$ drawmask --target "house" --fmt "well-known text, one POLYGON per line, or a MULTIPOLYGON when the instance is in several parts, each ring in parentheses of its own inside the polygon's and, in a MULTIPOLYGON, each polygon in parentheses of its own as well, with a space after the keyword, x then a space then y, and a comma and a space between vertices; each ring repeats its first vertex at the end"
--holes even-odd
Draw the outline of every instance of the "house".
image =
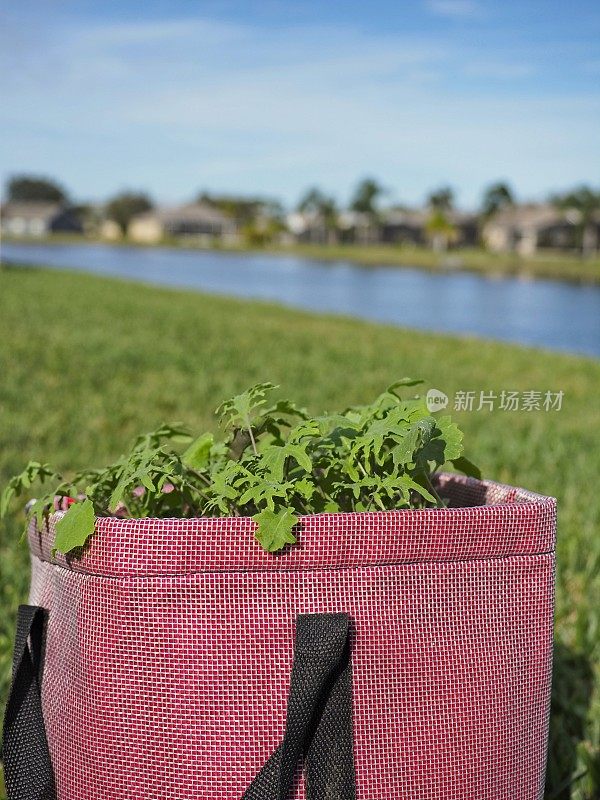
MULTIPOLYGON (((390 244, 405 244, 419 246, 428 244, 432 237, 428 229, 433 212, 428 209, 391 209, 383 215, 381 223, 381 241, 390 244)), ((479 227, 478 218, 476 214, 453 210, 442 212, 448 224, 453 230, 452 244, 464 247, 476 246, 479 238, 479 227)))
POLYGON ((367 214, 353 211, 344 211, 328 220, 323 215, 316 211, 294 212, 288 215, 286 219, 287 227, 297 243, 320 244, 352 243, 365 244, 378 243, 380 234, 378 220, 367 214))
POLYGON ((455 210, 451 210, 448 214, 448 219, 451 225, 455 228, 456 234, 455 244, 461 247, 476 247, 480 242, 480 219, 478 214, 474 213, 455 210))
MULTIPOLYGON (((576 210, 561 210, 550 204, 528 204, 504 209, 493 216, 484 226, 483 237, 489 249, 495 252, 516 252, 522 255, 530 255, 543 248, 567 251, 580 249, 581 243, 581 218, 576 210)), ((586 227, 585 236, 590 251, 598 250, 600 242, 600 219, 595 219, 586 227)))
POLYGON ((121 240, 123 237, 123 233, 120 225, 115 221, 111 219, 103 219, 99 227, 99 234, 101 239, 110 242, 115 242, 121 240))
POLYGON ((209 204, 199 203, 167 208, 161 208, 135 215, 128 226, 128 236, 134 241, 141 243, 157 243, 165 239, 185 237, 209 244, 217 239, 225 243, 235 243, 238 238, 238 228, 236 222, 209 204))
POLYGON ((348 210, 340 213, 338 220, 340 239, 343 243, 365 245, 376 244, 381 241, 381 227, 378 215, 358 211, 348 210))
POLYGON ((295 242, 305 244, 329 244, 335 231, 327 226, 326 222, 318 212, 314 211, 310 211, 302 212, 298 211, 287 214, 286 221, 287 228, 294 238, 295 242))
POLYGON ((402 245, 423 245, 427 243, 426 227, 428 216, 427 212, 422 210, 390 209, 382 216, 381 233, 381 241, 384 243, 402 245))
POLYGON ((83 226, 81 220, 75 209, 57 203, 37 202, 14 202, 10 201, 0 206, 0 229, 3 235, 18 237, 43 237, 55 233, 83 233, 83 226))

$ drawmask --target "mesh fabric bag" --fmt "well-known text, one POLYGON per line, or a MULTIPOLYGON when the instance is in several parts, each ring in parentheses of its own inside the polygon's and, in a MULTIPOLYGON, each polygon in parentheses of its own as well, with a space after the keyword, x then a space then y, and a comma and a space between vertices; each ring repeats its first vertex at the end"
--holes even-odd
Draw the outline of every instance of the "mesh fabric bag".
MULTIPOLYGON (((48 610, 41 696, 48 744, 59 800, 239 800, 244 797, 282 798, 277 770, 288 719, 305 713, 287 706, 293 674, 301 672, 298 626, 305 617, 348 624, 352 683, 339 683, 339 704, 322 723, 337 732, 322 735, 311 778, 296 764, 296 779, 289 797, 344 800, 536 800, 543 795, 551 671, 555 526, 555 501, 520 489, 445 474, 438 489, 450 502, 449 509, 303 516, 297 545, 276 556, 265 553, 253 538, 254 522, 245 518, 195 519, 102 519, 81 558, 50 557, 54 530, 31 530, 32 580, 30 603, 48 610), (319 780, 320 764, 336 761, 338 728, 353 756, 346 789, 336 789, 336 766, 319 780), (271 759, 273 788, 252 793, 252 786, 271 759), (351 691, 351 705, 343 706, 345 690, 351 691), (351 731, 343 720, 351 713, 351 731)), ((331 673, 313 693, 316 704, 338 691, 331 673)), ((308 652, 321 663, 328 648, 308 642, 308 652)), ((309 635, 326 636, 318 626, 309 635)), ((295 703, 307 693, 298 688, 295 703)))

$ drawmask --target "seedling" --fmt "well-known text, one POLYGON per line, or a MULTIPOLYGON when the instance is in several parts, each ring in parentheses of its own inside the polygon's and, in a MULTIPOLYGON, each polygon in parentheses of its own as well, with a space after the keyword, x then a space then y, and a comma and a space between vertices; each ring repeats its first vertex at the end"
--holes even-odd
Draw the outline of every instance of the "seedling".
POLYGON ((463 456, 462 433, 449 416, 431 416, 422 398, 402 399, 400 391, 421 382, 405 378, 392 385, 370 404, 314 417, 288 400, 270 400, 277 387, 269 383, 261 383, 222 403, 216 411, 224 435, 217 441, 210 432, 194 437, 180 425, 165 425, 136 439, 130 452, 103 469, 81 471, 66 481, 46 464, 32 462, 8 483, 1 497, 0 513, 3 517, 12 499, 29 492, 36 481, 50 488, 29 506, 28 512, 41 528, 53 511, 67 509, 56 523, 55 550, 65 554, 83 546, 94 531, 96 516, 150 517, 249 516, 257 522, 256 539, 270 553, 294 544, 301 514, 370 511, 444 506, 436 491, 433 473, 448 462, 461 471, 479 478, 479 470, 463 456))

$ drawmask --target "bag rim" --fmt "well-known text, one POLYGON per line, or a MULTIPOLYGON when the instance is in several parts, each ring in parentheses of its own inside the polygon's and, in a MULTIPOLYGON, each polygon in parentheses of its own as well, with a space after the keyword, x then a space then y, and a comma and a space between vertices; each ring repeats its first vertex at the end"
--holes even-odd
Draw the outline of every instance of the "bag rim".
POLYGON ((72 572, 109 577, 152 577, 204 572, 267 571, 271 572, 328 569, 420 562, 471 560, 552 553, 555 546, 556 498, 488 480, 478 480, 453 473, 441 473, 437 476, 440 489, 454 495, 479 493, 487 498, 502 497, 503 502, 445 508, 407 509, 380 511, 323 513, 300 516, 298 543, 276 554, 265 553, 254 537, 256 525, 251 517, 137 518, 97 517, 95 533, 78 556, 51 555, 56 523, 66 512, 55 512, 40 531, 33 519, 27 532, 32 556, 72 572))

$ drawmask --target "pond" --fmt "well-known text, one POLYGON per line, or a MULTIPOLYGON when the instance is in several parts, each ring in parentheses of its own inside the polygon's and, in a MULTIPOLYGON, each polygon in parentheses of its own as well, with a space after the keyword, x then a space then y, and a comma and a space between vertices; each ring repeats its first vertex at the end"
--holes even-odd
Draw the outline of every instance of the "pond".
POLYGON ((470 335, 600 357, 600 287, 542 280, 526 281, 516 278, 491 278, 465 272, 435 273, 412 268, 364 267, 344 261, 322 262, 288 255, 223 253, 172 248, 145 248, 92 244, 9 244, 3 244, 2 257, 7 261, 86 271, 107 276, 115 276, 174 287, 183 287, 212 293, 279 302, 297 308, 348 315, 363 319, 431 331, 470 335))

